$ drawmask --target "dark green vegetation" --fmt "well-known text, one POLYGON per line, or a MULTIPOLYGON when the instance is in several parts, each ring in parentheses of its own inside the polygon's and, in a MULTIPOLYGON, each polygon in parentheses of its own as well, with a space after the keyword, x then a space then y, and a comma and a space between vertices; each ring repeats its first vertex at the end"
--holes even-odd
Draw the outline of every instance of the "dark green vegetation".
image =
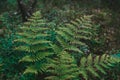
POLYGON ((0 5, 1 8, 0 13, 0 80, 120 80, 120 44, 120 30, 119 32, 120 26, 119 20, 120 18, 119 9, 120 1, 118 0, 62 0, 56 1, 58 0, 1 0, 0 5))

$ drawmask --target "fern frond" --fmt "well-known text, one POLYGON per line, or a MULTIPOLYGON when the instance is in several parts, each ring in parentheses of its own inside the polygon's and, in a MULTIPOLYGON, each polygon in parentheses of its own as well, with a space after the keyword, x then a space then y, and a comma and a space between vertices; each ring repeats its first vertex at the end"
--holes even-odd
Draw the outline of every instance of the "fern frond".
POLYGON ((117 59, 113 57, 108 55, 104 54, 101 56, 95 56, 95 58, 93 58, 93 56, 91 54, 87 57, 83 57, 80 62, 79 70, 79 74, 82 75, 83 78, 87 80, 89 77, 90 76, 88 76, 90 71, 91 75, 94 75, 92 76, 100 78, 100 73, 98 72, 104 73, 102 74, 107 74, 106 69, 108 70, 109 69, 115 66, 112 64, 120 62, 120 59, 115 60, 117 59))
POLYGON ((75 63, 74 58, 70 56, 71 55, 66 52, 66 51, 62 51, 64 52, 61 52, 61 55, 60 53, 56 59, 52 61, 53 63, 48 64, 49 68, 48 66, 47 73, 48 71, 51 75, 45 78, 47 80, 57 80, 55 79, 60 80, 72 80, 76 78, 78 74, 78 69, 76 64, 75 63))
POLYGON ((38 72, 43 73, 41 72, 45 71, 45 69, 46 65, 49 61, 46 59, 50 56, 54 54, 55 53, 51 51, 53 51, 52 49, 51 42, 48 38, 50 37, 50 33, 49 35, 48 31, 50 28, 51 27, 47 26, 47 23, 45 19, 42 19, 40 12, 35 12, 37 13, 34 13, 32 17, 29 20, 28 18, 28 22, 25 22, 23 26, 23 27, 20 28, 20 31, 22 32, 18 32, 17 35, 19 36, 21 36, 17 39, 13 41, 16 42, 23 43, 15 48, 15 49, 21 51, 29 53, 21 59, 20 62, 29 62, 30 64, 27 68, 24 73, 33 73, 37 74, 38 72))

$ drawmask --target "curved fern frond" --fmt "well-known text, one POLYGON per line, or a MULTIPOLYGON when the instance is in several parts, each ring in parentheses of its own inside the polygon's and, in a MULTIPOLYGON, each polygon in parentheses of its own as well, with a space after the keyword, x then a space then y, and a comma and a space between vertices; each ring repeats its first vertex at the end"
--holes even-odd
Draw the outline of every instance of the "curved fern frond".
POLYGON ((83 52, 82 48, 84 47, 88 47, 88 44, 86 42, 91 40, 93 37, 94 36, 96 35, 92 32, 96 32, 94 30, 97 28, 95 27, 94 27, 91 21, 91 16, 84 16, 78 19, 74 19, 76 20, 69 22, 71 23, 67 23, 64 25, 66 25, 65 29, 68 28, 66 31, 66 33, 70 34, 72 37, 73 38, 70 38, 69 42, 71 42, 69 43, 80 50, 82 51, 79 53, 83 52))

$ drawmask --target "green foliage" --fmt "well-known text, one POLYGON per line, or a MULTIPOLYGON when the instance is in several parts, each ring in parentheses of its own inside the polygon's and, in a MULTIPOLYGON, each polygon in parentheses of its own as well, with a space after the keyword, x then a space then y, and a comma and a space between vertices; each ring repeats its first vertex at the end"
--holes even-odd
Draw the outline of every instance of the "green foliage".
POLYGON ((29 20, 29 21, 24 23, 23 27, 20 27, 20 32, 16 33, 19 35, 18 39, 14 40, 14 42, 17 42, 21 44, 21 45, 15 48, 17 50, 28 53, 28 55, 27 55, 20 60, 20 62, 29 62, 31 65, 27 67, 27 68, 24 73, 39 73, 37 72, 43 73, 41 72, 45 71, 45 66, 47 62, 47 57, 51 56, 54 52, 56 55, 60 55, 62 52, 67 51, 69 53, 76 53, 82 55, 84 53, 81 48, 83 46, 88 46, 81 40, 90 40, 91 37, 89 37, 93 34, 92 31, 91 23, 88 18, 91 18, 89 17, 84 17, 80 19, 76 19, 76 21, 72 21, 70 24, 68 23, 64 25, 61 25, 55 28, 51 29, 50 28, 46 22, 46 20, 42 19, 42 18, 39 12, 36 12, 29 20), (50 39, 52 34, 49 33, 50 30, 55 33, 54 40, 55 41, 49 41, 52 39, 50 39))
POLYGON ((8 79, 8 80, 12 79, 15 80, 12 78, 17 78, 21 76, 21 74, 20 76, 22 70, 24 66, 20 66, 22 65, 18 63, 19 59, 22 58, 23 55, 19 54, 19 53, 18 51, 16 55, 16 53, 13 49, 13 47, 17 45, 18 44, 14 44, 13 41, 15 39, 16 35, 15 34, 16 26, 19 22, 20 24, 19 16, 11 15, 10 13, 7 12, 3 13, 0 17, 1 24, 0 25, 0 29, 4 29, 3 37, 1 34, 0 37, 0 64, 2 64, 2 67, 0 71, 0 79, 4 80, 8 79))
MULTIPOLYGON (((2 31, 2 36, 0 32, 0 80, 42 80, 46 79, 51 80, 120 80, 120 72, 119 51, 116 55, 116 50, 120 48, 119 44, 120 42, 120 33, 119 29, 120 16, 119 12, 120 12, 119 6, 120 2, 119 0, 58 0, 60 1, 54 0, 37 0, 37 5, 35 10, 40 10, 41 8, 42 13, 36 12, 28 21, 24 23, 22 27, 18 28, 21 26, 21 18, 17 15, 19 15, 18 5, 17 4, 17 0, 0 0, 0 31, 2 31), (35 75, 29 73, 37 73, 35 75), (53 24, 49 24, 48 20, 49 21, 53 24), (93 24, 101 24, 99 25, 95 25, 93 24), (111 55, 105 55, 109 53, 111 55), (15 45, 17 47, 14 49, 15 45), (43 19, 46 18, 47 20, 43 19), (103 55, 101 54, 106 53, 103 55)), ((34 0, 22 0, 26 7, 26 8, 31 5, 30 2, 34 0)))
POLYGON ((17 33, 19 36, 19 38, 13 41, 18 42, 22 44, 14 49, 21 51, 28 53, 27 54, 29 55, 27 55, 20 60, 20 62, 27 62, 31 63, 30 66, 28 66, 24 73, 37 73, 35 74, 39 73, 37 72, 38 70, 41 74, 45 69, 45 68, 47 61, 47 57, 48 57, 52 54, 54 53, 50 51, 52 51, 50 44, 52 43, 47 39, 49 36, 49 34, 47 32, 49 28, 49 27, 46 22, 46 20, 42 19, 41 14, 38 12, 36 12, 29 20, 29 22, 24 23, 24 25, 25 26, 21 27, 20 26, 21 32, 17 33))

